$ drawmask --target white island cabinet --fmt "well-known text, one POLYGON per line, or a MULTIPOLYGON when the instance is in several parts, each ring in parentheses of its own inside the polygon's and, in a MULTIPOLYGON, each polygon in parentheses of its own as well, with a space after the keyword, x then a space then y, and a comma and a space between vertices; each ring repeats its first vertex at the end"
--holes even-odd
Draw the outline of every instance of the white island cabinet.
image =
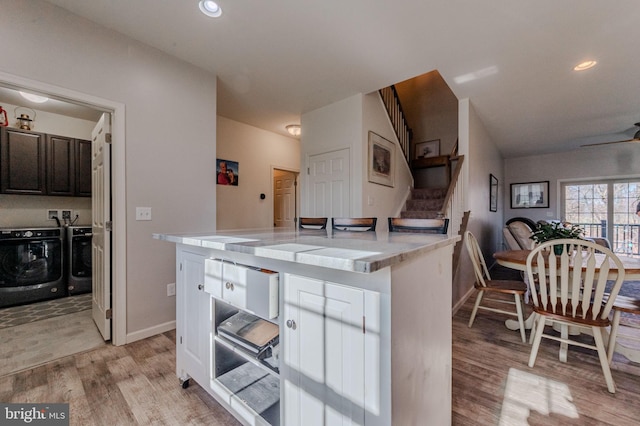
POLYGON ((451 424, 451 293, 453 244, 460 238, 423 234, 311 231, 254 230, 202 235, 153 235, 158 239, 177 243, 177 374, 183 382, 191 377, 245 425, 382 425, 451 424))

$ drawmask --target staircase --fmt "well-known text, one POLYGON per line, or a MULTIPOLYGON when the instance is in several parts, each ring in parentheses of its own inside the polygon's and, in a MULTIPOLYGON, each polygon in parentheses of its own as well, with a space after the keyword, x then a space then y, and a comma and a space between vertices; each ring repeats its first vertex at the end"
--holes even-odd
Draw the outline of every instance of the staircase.
POLYGON ((410 198, 406 201, 405 206, 401 214, 401 218, 408 218, 429 219, 443 217, 442 212, 444 209, 445 198, 447 194, 448 188, 415 188, 411 190, 410 198))

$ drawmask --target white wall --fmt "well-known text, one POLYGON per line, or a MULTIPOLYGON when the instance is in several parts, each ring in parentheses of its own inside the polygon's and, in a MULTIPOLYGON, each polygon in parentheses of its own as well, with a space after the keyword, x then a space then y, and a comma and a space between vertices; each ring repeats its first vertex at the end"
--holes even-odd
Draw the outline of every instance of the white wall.
MULTIPOLYGON (((300 171, 300 142, 296 139, 277 134, 222 117, 218 117, 217 134, 217 158, 239 162, 239 173, 238 186, 217 185, 217 212, 216 217, 217 229, 261 228, 273 227, 273 182, 272 169, 276 168, 293 171, 300 171), (267 196, 264 200, 259 199, 262 192, 267 196)), ((209 172, 215 177, 216 165, 214 161, 209 167, 209 172)))
MULTIPOLYGON (((349 217, 378 217, 378 230, 387 230, 387 217, 397 215, 402 208, 412 182, 410 171, 402 155, 384 107, 377 93, 364 95, 359 94, 304 114, 301 121, 303 132, 302 137, 301 156, 305 171, 308 166, 308 156, 346 148, 350 149, 351 162, 350 166, 351 188, 349 217), (368 158, 368 134, 370 130, 396 144, 394 188, 368 182, 367 168, 368 158)), ((306 174, 302 173, 302 216, 308 211, 306 184, 306 174)))
MULTIPOLYGON (((36 108, 31 108, 36 112, 35 119, 31 124, 31 131, 46 133, 59 136, 63 136, 87 140, 91 140, 91 133, 97 122, 60 115, 40 110, 36 108)), ((7 112, 9 119, 9 127, 19 128, 19 126, 14 116, 18 105, 13 105, 4 101, 0 97, 0 104, 7 112)), ((22 109, 18 109, 17 114, 26 113, 28 110, 22 109)), ((30 117, 33 118, 30 113, 30 117)))
MULTIPOLYGON (((502 209, 504 197, 500 192, 504 185, 502 156, 488 134, 469 99, 462 99, 459 103, 459 153, 465 156, 465 169, 463 179, 466 190, 466 205, 465 209, 471 212, 467 230, 471 231, 478 240, 488 265, 493 264, 492 253, 501 250, 502 239, 501 235, 503 219, 502 209), (489 212, 489 174, 495 175, 499 182, 498 212, 489 212)), ((453 302, 455 306, 471 289, 475 280, 471 264, 465 247, 462 248, 459 268, 454 278, 453 293, 453 302)))
MULTIPOLYGON (((0 71, 9 74, 125 105, 126 163, 125 176, 113 177, 125 181, 120 191, 126 193, 126 212, 124 217, 116 217, 115 229, 126 224, 126 236, 114 235, 115 240, 126 238, 126 243, 117 247, 126 247, 126 340, 135 340, 173 327, 175 319, 175 297, 166 297, 166 285, 175 281, 175 254, 173 245, 152 239, 152 233, 199 231, 215 229, 216 199, 214 175, 211 171, 216 157, 216 77, 192 66, 42 1, 7 0, 3 4, 0 38, 3 42, 3 57, 12 59, 0 61, 0 71), (152 221, 135 221, 135 206, 152 207, 152 221)), ((115 140, 113 144, 121 144, 125 141, 115 140)), ((121 146, 114 146, 117 153, 121 146)))
POLYGON ((597 179, 619 177, 640 177, 640 143, 623 143, 597 147, 581 148, 576 150, 560 153, 505 159, 505 179, 504 192, 505 220, 515 217, 526 217, 535 220, 560 218, 559 193, 559 181, 564 180, 597 179), (510 183, 549 181, 550 185, 549 208, 510 209, 510 183))
POLYGON ((377 92, 364 95, 363 102, 362 138, 360 156, 362 160, 361 181, 363 192, 361 201, 363 217, 378 217, 377 229, 388 230, 387 218, 398 216, 404 205, 410 189, 413 185, 413 180, 410 169, 398 143, 395 133, 391 125, 385 108, 377 92), (368 182, 368 134, 370 130, 395 144, 395 172, 393 188, 368 182))
POLYGON ((308 181, 306 171, 309 166, 309 157, 315 155, 347 148, 350 150, 350 174, 351 184, 349 189, 350 193, 349 216, 360 216, 362 209, 361 203, 362 185, 359 171, 361 167, 359 155, 361 148, 362 132, 361 128, 362 118, 362 95, 359 94, 304 114, 301 117, 302 132, 301 137, 301 163, 305 172, 301 174, 300 186, 301 196, 301 209, 300 216, 310 215, 308 181))

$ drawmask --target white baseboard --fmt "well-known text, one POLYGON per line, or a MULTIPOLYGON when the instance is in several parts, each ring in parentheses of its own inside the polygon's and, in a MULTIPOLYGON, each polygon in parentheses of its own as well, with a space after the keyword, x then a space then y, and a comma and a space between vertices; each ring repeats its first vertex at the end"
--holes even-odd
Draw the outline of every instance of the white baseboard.
POLYGON ((456 314, 456 313, 462 306, 467 300, 467 299, 471 297, 475 290, 475 287, 471 287, 459 301, 454 305, 453 310, 452 316, 456 314))
POLYGON ((126 344, 130 343, 172 330, 176 328, 176 321, 174 320, 156 326, 137 331, 126 335, 126 344))

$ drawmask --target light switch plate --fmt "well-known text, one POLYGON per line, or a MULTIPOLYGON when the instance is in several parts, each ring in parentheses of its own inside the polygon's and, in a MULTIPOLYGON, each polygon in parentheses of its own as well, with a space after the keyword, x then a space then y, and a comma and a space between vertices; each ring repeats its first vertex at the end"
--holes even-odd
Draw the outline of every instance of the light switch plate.
POLYGON ((151 207, 136 207, 136 221, 150 221, 151 219, 151 207))

